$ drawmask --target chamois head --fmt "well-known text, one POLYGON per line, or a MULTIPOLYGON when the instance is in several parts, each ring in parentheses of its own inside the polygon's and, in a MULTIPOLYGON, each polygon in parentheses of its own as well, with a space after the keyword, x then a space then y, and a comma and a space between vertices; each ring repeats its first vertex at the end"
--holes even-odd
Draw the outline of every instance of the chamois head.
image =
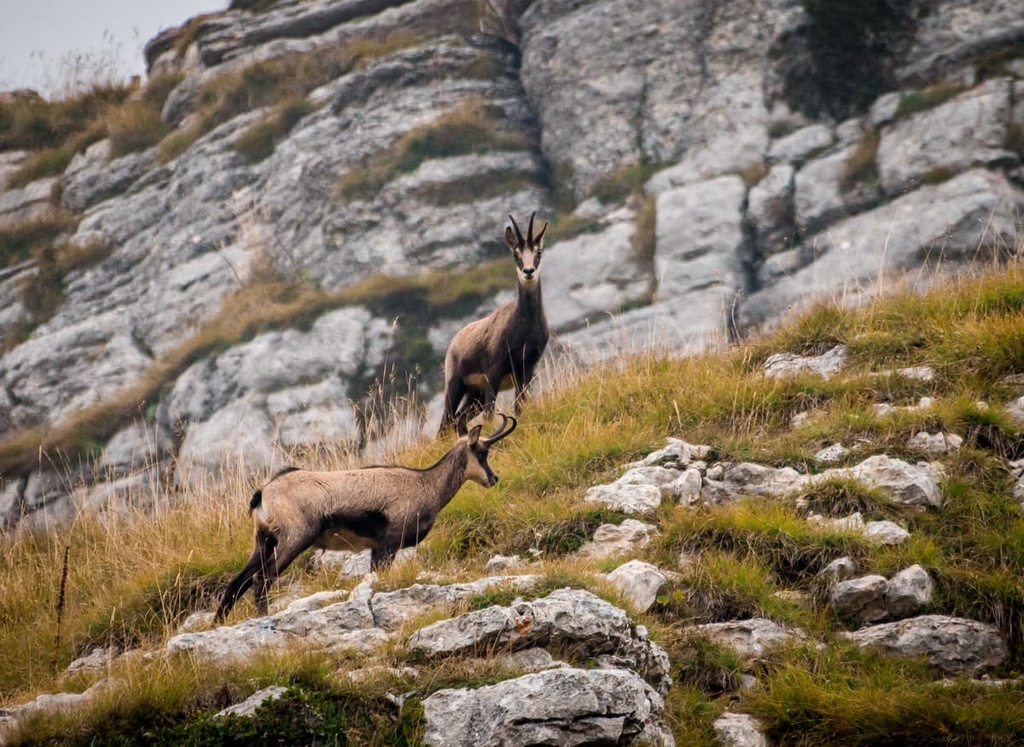
POLYGON ((465 413, 457 420, 457 432, 461 440, 465 438, 467 449, 467 460, 465 476, 467 480, 471 480, 480 484, 487 488, 493 487, 498 481, 498 477, 491 469, 487 461, 489 450, 493 444, 509 435, 516 428, 517 422, 515 418, 501 413, 502 422, 498 429, 490 436, 483 439, 479 438, 483 425, 477 425, 467 431, 465 413))
POLYGON ((539 281, 539 273, 542 254, 542 240, 548 226, 546 221, 538 236, 533 236, 533 228, 536 212, 532 212, 530 217, 528 227, 527 236, 524 238, 512 215, 508 214, 512 225, 505 230, 505 239, 515 258, 519 282, 529 287, 539 281))

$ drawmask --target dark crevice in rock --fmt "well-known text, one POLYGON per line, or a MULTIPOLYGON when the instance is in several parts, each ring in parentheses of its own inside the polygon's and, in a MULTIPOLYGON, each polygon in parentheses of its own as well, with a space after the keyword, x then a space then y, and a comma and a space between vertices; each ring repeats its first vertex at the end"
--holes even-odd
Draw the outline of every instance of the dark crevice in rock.
POLYGON ((782 95, 792 108, 814 118, 829 116, 838 120, 863 113, 879 95, 896 87, 895 69, 912 42, 916 24, 916 3, 911 0, 802 0, 808 21, 800 29, 780 39, 777 48, 781 63, 782 95))

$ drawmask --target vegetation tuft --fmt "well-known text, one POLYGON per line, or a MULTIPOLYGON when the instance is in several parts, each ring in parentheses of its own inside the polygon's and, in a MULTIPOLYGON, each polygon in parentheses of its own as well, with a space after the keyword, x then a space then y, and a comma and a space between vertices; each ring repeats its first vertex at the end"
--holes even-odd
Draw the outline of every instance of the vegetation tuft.
MULTIPOLYGON (((1017 377, 1024 372, 1024 270, 1008 265, 979 278, 936 281, 926 293, 877 298, 854 309, 825 304, 761 340, 686 358, 642 354, 600 368, 551 367, 551 386, 529 403, 519 428, 490 458, 502 481, 492 490, 468 484, 444 510, 414 558, 384 571, 377 588, 399 588, 428 578, 453 582, 479 578, 493 553, 519 553, 541 580, 530 596, 570 585, 623 603, 597 574, 618 566, 621 558, 593 559, 574 554, 602 523, 621 523, 624 517, 583 502, 586 487, 616 478, 623 465, 663 445, 666 435, 716 447, 709 461, 750 461, 813 472, 813 456, 823 445, 841 441, 853 450, 852 461, 877 452, 919 460, 906 442, 921 430, 959 433, 965 440, 958 453, 943 455, 942 509, 909 510, 858 483, 837 479, 785 499, 754 497, 696 508, 666 505, 644 520, 657 525, 658 535, 635 555, 676 573, 650 612, 633 615, 671 655, 673 684, 665 704, 677 742, 711 743, 714 719, 725 709, 756 715, 776 743, 895 744, 1015 744, 1024 740, 1020 678, 1024 662, 1024 523, 1006 461, 1024 457, 1024 437, 1003 406, 1024 393, 1017 377), (927 666, 858 650, 839 635, 846 627, 826 605, 818 572, 838 556, 851 556, 861 574, 891 575, 917 562, 936 580, 936 595, 927 612, 967 617, 998 626, 1010 646, 1010 661, 984 683, 961 678, 944 682, 927 666), (802 627, 812 640, 768 652, 753 664, 692 631, 692 624, 757 617, 802 627), (779 382, 760 373, 771 352, 818 353, 842 343, 851 351, 843 372, 827 381, 806 376, 779 382), (900 546, 882 546, 834 525, 806 521, 809 511, 839 518, 852 512, 901 522, 912 536, 900 546), (912 403, 925 394, 935 399, 933 408, 876 418, 869 410, 874 402, 912 403), (922 382, 896 370, 927 365, 936 375, 922 382), (791 416, 807 409, 815 414, 805 427, 792 428, 791 416), (756 676, 757 687, 741 687, 745 673, 756 676)), ((53 674, 56 615, 65 547, 70 555, 56 657, 58 669, 97 644, 160 646, 187 613, 208 609, 252 549, 246 498, 265 476, 241 458, 218 474, 180 475, 180 495, 155 486, 135 500, 158 508, 96 518, 84 512, 72 525, 4 535, 0 584, 0 698, 11 704, 60 689, 83 689, 100 676, 53 674)), ((101 675, 117 683, 85 711, 26 723, 14 743, 199 743, 255 734, 272 741, 314 742, 338 728, 354 743, 415 744, 423 737, 422 699, 443 687, 475 687, 515 675, 495 660, 417 663, 418 674, 384 673, 358 683, 347 672, 368 667, 362 657, 299 649, 226 667, 198 666, 185 658, 120 659, 101 675), (211 714, 272 683, 289 690, 250 721, 215 721, 211 714), (413 693, 400 710, 386 699, 387 692, 413 693)), ((234 296, 214 326, 165 361, 166 371, 261 329, 313 319, 330 305, 358 301, 407 315, 429 308, 462 309, 487 282, 508 285, 504 261, 472 278, 439 273, 417 282, 377 278, 343 297, 269 279, 234 296)), ((283 576, 272 601, 339 582, 298 563, 283 576)), ((334 444, 299 455, 303 467, 350 466, 361 461, 334 444)), ((426 467, 450 445, 432 439, 408 447, 387 460, 426 467)), ((463 609, 511 603, 513 592, 502 588, 471 599, 463 609)), ((377 663, 399 666, 409 661, 399 642, 377 655, 377 663)), ((21 459, 38 459, 40 438, 22 444, 21 459)), ((94 429, 119 417, 116 408, 95 416, 94 429)), ((245 597, 235 615, 252 615, 252 599, 245 597)), ((0 453, 12 460, 9 438, 0 453)))

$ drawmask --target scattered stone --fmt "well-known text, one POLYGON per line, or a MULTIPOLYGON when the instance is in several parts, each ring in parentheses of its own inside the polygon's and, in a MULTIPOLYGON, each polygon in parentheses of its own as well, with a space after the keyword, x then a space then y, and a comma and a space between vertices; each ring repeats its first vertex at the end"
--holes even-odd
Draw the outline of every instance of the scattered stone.
POLYGON ((98 671, 106 669, 112 660, 118 657, 121 653, 120 647, 113 646, 111 647, 96 647, 88 654, 72 661, 65 670, 66 674, 82 671, 98 671))
POLYGON ((525 563, 519 555, 507 556, 498 554, 489 559, 485 566, 485 573, 490 575, 497 574, 502 574, 520 567, 525 563))
POLYGON ((447 689, 436 692, 423 701, 426 729, 423 742, 436 747, 461 747, 472 744, 495 745, 556 744, 560 745, 623 744, 637 740, 647 744, 670 745, 675 742, 661 723, 664 706, 661 697, 636 674, 627 670, 557 668, 474 689, 447 689))
POLYGON ((818 575, 826 578, 832 581, 840 581, 853 575, 856 571, 856 564, 854 560, 847 556, 843 556, 832 561, 821 570, 818 575))
POLYGON ((683 506, 691 506, 699 502, 701 495, 702 479, 700 470, 691 466, 674 480, 661 486, 663 493, 683 506))
POLYGON ((840 463, 851 451, 838 442, 822 449, 816 453, 814 459, 820 465, 840 463))
POLYGON ((814 482, 837 478, 852 478, 872 487, 886 491, 893 500, 902 504, 940 508, 943 504, 943 497, 938 483, 940 475, 939 468, 928 463, 919 462, 915 465, 882 454, 869 457, 854 467, 828 470, 813 477, 814 482))
POLYGON ((837 518, 827 518, 818 514, 811 514, 806 518, 809 522, 833 528, 840 531, 855 532, 863 532, 865 525, 862 516, 859 512, 855 512, 847 517, 837 518))
POLYGON ((1005 413, 1014 425, 1024 428, 1024 395, 1008 403, 1005 407, 1005 413))
POLYGON ((723 747, 767 747, 768 743, 762 731, 762 726, 758 720, 747 714, 726 712, 714 722, 713 727, 719 742, 723 747))
POLYGON ((732 649, 750 664, 761 658, 773 647, 791 645, 805 640, 807 636, 802 630, 781 625, 771 620, 760 618, 753 619, 696 625, 692 628, 695 633, 706 637, 718 644, 732 649))
POLYGON ((908 448, 922 452, 926 454, 936 456, 954 452, 960 449, 964 439, 956 434, 942 432, 931 434, 924 432, 919 432, 910 438, 907 444, 908 448))
POLYGON ((891 521, 885 520, 875 520, 867 523, 864 527, 863 532, 865 536, 880 544, 887 545, 895 545, 903 543, 911 536, 907 530, 891 521))
POLYGON ((888 615, 885 603, 887 580, 882 575, 871 575, 838 582, 831 591, 830 601, 837 614, 842 618, 862 623, 872 623, 885 619, 888 615))
POLYGON ((596 503, 629 514, 646 514, 651 513, 661 505, 662 493, 660 487, 650 484, 632 484, 615 482, 610 484, 593 486, 588 488, 584 496, 584 501, 588 503, 596 503))
POLYGON ((221 718, 229 716, 252 717, 260 706, 267 702, 279 699, 287 692, 288 688, 281 686, 272 686, 260 690, 254 693, 242 702, 224 709, 215 714, 214 718, 221 718))
POLYGON ((885 605, 890 617, 899 619, 918 614, 933 601, 934 589, 934 583, 925 569, 916 564, 901 571, 889 579, 885 592, 885 605))
POLYGON ((773 378, 782 378, 807 373, 815 374, 827 379, 836 374, 842 369, 846 358, 846 347, 839 344, 820 356, 806 357, 800 356, 790 353, 780 353, 770 356, 763 365, 764 374, 773 378))
POLYGON ((322 550, 317 550, 312 557, 313 568, 336 571, 340 577, 361 577, 371 572, 371 554, 369 550, 357 552, 342 550, 338 551, 322 550))
POLYGON ((657 528, 653 525, 644 523, 634 519, 626 519, 620 525, 608 524, 600 525, 595 531, 592 541, 584 544, 578 551, 579 556, 599 558, 631 553, 646 546, 657 532, 657 528))
POLYGON ((612 656, 619 667, 627 667, 638 673, 662 694, 667 692, 669 663, 666 651, 648 639, 646 629, 635 625, 625 612, 584 589, 560 589, 543 598, 506 607, 493 606, 429 625, 413 633, 408 642, 410 653, 430 659, 486 651, 513 650, 541 645, 570 645, 584 657, 612 656))
POLYGON ((497 588, 507 588, 517 591, 529 589, 537 582, 539 577, 534 575, 496 576, 485 577, 472 582, 446 585, 416 584, 394 591, 375 594, 370 601, 374 625, 387 631, 393 631, 429 611, 444 608, 454 608, 458 603, 471 597, 480 595, 497 588))
POLYGON ((879 624, 841 635, 863 648, 873 648, 898 657, 921 657, 944 674, 978 676, 988 670, 1003 665, 1008 657, 1008 647, 995 626, 973 620, 936 615, 925 615, 895 622, 879 624))
POLYGON ((631 603, 638 612, 645 612, 653 606, 661 589, 667 581, 666 576, 655 566, 639 560, 631 560, 609 573, 604 575, 612 585, 616 587, 631 603))
POLYGON ((711 447, 704 445, 694 445, 677 438, 668 437, 666 446, 649 454, 644 459, 624 465, 627 469, 646 466, 659 466, 671 469, 682 470, 696 460, 705 460, 711 455, 711 447))

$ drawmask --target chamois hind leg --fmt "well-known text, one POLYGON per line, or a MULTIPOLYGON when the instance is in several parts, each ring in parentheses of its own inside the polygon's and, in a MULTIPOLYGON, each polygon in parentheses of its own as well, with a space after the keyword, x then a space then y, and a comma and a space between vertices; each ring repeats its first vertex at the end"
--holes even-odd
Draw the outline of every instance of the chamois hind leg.
POLYGON ((282 572, 305 550, 313 544, 316 535, 301 537, 297 540, 282 541, 275 546, 270 547, 262 567, 262 571, 258 576, 254 592, 256 599, 256 607, 259 614, 264 615, 268 614, 268 594, 270 586, 274 583, 282 572))
POLYGON ((457 413, 464 397, 468 393, 468 388, 463 379, 458 375, 446 382, 443 415, 438 435, 442 435, 448 430, 455 426, 457 413))
POLYGON ((278 542, 274 536, 268 533, 264 537, 263 541, 258 544, 259 553, 259 559, 254 579, 254 597, 257 614, 264 616, 268 613, 268 594, 269 588, 273 581, 277 577, 275 556, 277 552, 278 542))
POLYGON ((257 546, 244 568, 229 585, 215 615, 215 621, 219 623, 224 621, 238 599, 253 583, 253 579, 258 570, 260 563, 260 550, 257 546))

